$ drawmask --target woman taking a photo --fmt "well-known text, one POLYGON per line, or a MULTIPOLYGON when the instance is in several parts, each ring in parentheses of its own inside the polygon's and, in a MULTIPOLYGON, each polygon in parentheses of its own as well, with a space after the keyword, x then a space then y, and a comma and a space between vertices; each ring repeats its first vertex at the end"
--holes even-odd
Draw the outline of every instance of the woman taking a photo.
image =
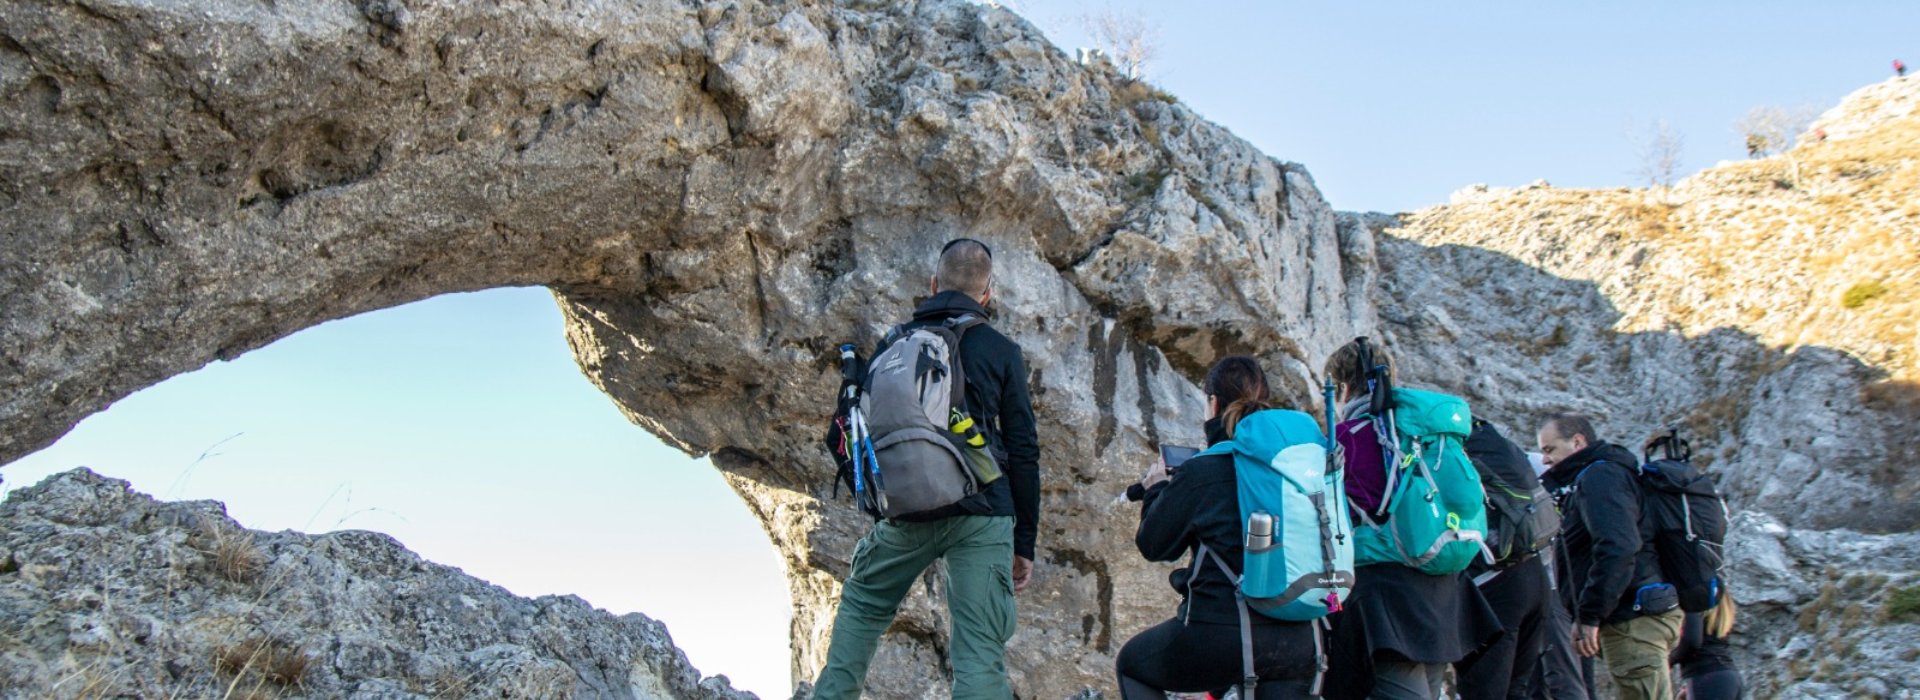
MULTIPOLYGON (((1131 700, 1166 698, 1166 692, 1212 692, 1218 695, 1244 678, 1240 611, 1234 582, 1220 565, 1196 555, 1202 544, 1236 575, 1244 570, 1244 535, 1233 454, 1217 453, 1195 456, 1170 473, 1162 460, 1128 494, 1144 502, 1135 544, 1147 559, 1157 561, 1191 560, 1189 566, 1175 571, 1169 581, 1183 599, 1173 618, 1145 630, 1126 643, 1116 659, 1122 697, 1131 700)), ((1253 357, 1235 356, 1222 359, 1209 370, 1204 387, 1209 402, 1204 428, 1209 446, 1236 438, 1283 442, 1310 442, 1323 439, 1311 416, 1273 407, 1265 374, 1253 357), (1248 416, 1270 411, 1292 414, 1280 420, 1247 421, 1248 416), (1262 433, 1257 436, 1240 430, 1245 427, 1262 433)), ((1259 680, 1254 700, 1309 697, 1318 657, 1313 622, 1289 622, 1254 613, 1246 617, 1251 627, 1253 667, 1259 680)))

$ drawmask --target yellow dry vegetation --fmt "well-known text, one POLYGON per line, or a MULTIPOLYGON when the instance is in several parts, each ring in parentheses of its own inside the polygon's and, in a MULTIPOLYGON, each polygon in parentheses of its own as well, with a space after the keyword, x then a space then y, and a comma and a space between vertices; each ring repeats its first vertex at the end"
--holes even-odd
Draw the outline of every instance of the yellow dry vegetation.
POLYGON ((1910 84, 1884 84, 1861 91, 1842 108, 1847 113, 1872 113, 1874 122, 1825 141, 1808 136, 1792 151, 1768 158, 1728 163, 1699 173, 1671 189, 1568 190, 1545 187, 1524 188, 1410 214, 1398 234, 1430 244, 1458 243, 1498 250, 1562 277, 1593 280, 1624 314, 1620 330, 1675 329, 1692 335, 1731 326, 1778 347, 1818 345, 1842 349, 1899 377, 1912 378, 1920 367, 1920 194, 1920 108, 1920 99, 1859 104, 1855 100, 1920 94, 1920 80, 1910 84))

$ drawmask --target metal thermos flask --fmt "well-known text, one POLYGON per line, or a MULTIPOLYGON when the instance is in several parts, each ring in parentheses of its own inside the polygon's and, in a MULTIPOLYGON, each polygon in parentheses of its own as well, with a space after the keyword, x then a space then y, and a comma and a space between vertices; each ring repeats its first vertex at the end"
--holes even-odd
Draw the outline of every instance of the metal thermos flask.
POLYGON ((1261 551, 1270 548, 1272 542, 1273 528, 1274 524, 1272 515, 1264 512, 1255 512, 1250 515, 1247 526, 1247 536, 1246 549, 1250 552, 1261 551))

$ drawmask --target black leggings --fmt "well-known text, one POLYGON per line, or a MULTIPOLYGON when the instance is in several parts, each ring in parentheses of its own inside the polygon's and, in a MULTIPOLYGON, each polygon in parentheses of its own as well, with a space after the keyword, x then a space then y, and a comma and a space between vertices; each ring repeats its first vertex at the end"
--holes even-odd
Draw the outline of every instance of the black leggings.
MULTIPOLYGON (((1116 660, 1122 698, 1129 700, 1165 698, 1165 692, 1220 692, 1241 682, 1243 674, 1239 626, 1196 622, 1186 625, 1177 617, 1143 631, 1125 643, 1116 660)), ((1253 635, 1256 672, 1260 682, 1255 700, 1276 700, 1308 697, 1315 669, 1315 642, 1311 623, 1256 624, 1253 635)))
POLYGON ((1685 678, 1685 685, 1689 700, 1739 700, 1743 695, 1743 681, 1737 670, 1731 669, 1723 669, 1685 678))

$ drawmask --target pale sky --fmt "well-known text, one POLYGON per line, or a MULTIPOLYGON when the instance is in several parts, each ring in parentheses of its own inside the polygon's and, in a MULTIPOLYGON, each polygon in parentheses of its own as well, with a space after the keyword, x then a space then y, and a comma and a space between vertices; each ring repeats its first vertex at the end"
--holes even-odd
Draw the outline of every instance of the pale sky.
MULTIPOLYGON (((563 340, 559 312, 544 289, 502 289, 438 298, 325 324, 137 393, 85 421, 58 444, 1 468, 7 490, 82 464, 164 499, 220 499, 243 525, 264 530, 371 529, 391 534, 416 552, 522 594, 572 593, 615 613, 638 611, 665 622, 696 666, 767 698, 788 697, 788 598, 782 567, 762 529, 709 464, 690 461, 631 424, 578 371, 563 340)), ((1158 53, 1146 76, 1201 114, 1235 131, 1275 157, 1305 164, 1336 209, 1396 211, 1443 203, 1451 191, 1470 184, 1518 185, 1542 178, 1564 188, 1634 185, 1635 134, 1662 118, 1685 137, 1683 172, 1745 156, 1733 123, 1757 105, 1830 107, 1849 91, 1889 77, 1894 57, 1920 66, 1920 2, 1785 2, 1441 3, 1082 2, 1025 0, 1011 3, 1067 50, 1092 44, 1079 18, 1106 10, 1139 16, 1156 29, 1158 53)))

